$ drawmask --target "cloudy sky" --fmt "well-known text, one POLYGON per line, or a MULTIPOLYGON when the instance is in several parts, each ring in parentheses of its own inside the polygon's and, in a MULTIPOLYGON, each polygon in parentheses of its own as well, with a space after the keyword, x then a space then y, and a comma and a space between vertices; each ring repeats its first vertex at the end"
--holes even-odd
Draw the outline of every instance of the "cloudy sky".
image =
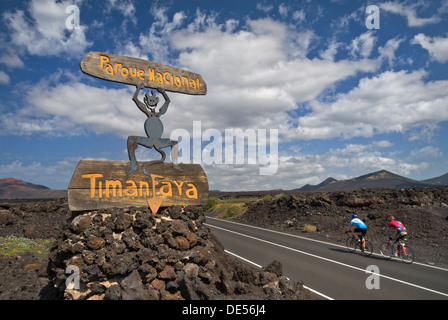
MULTIPOLYGON (((173 132, 188 132, 192 138, 194 124, 200 125, 202 143, 200 159, 223 158, 209 150, 216 142, 204 133, 224 133, 226 129, 252 130, 257 133, 266 132, 268 141, 274 141, 274 132, 278 132, 278 156, 265 150, 278 165, 274 173, 262 175, 260 168, 266 167, 259 153, 256 163, 235 164, 203 163, 211 189, 235 190, 292 189, 308 184, 317 184, 327 178, 346 179, 383 169, 417 180, 432 178, 448 172, 448 1, 362 1, 340 0, 325 1, 207 0, 182 1, 84 0, 1 0, 0 6, 0 178, 12 177, 58 189, 66 189, 79 159, 127 160, 126 140, 129 135, 144 135, 144 116, 131 100, 135 87, 101 80, 82 73, 78 64, 88 52, 98 51, 140 58, 200 73, 207 84, 208 92, 204 97, 169 92, 171 104, 163 118, 165 138, 173 132), (365 10, 373 4, 376 10, 365 10)), ((139 160, 156 159, 158 154, 140 147, 136 153, 139 160)), ((265 139, 261 135, 256 145, 261 146, 265 139)))

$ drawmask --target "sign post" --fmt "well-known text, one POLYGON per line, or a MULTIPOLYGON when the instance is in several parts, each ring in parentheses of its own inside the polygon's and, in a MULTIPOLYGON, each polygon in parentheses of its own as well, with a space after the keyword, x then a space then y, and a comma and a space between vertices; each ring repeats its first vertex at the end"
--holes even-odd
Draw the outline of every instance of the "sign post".
POLYGON ((138 109, 147 116, 144 126, 146 136, 128 136, 127 148, 130 161, 88 160, 80 160, 69 184, 68 191, 68 202, 70 211, 80 211, 135 206, 149 206, 154 216, 161 206, 184 205, 197 205, 204 204, 208 197, 208 182, 205 173, 199 164, 177 164, 178 155, 177 142, 166 138, 162 138, 163 126, 160 117, 165 114, 171 101, 165 91, 193 95, 204 95, 208 92, 206 84, 199 74, 157 63, 140 59, 98 52, 91 52, 80 62, 81 70, 85 73, 101 79, 136 86, 136 90, 132 98, 138 109), (154 149, 161 154, 161 159, 144 162, 138 162, 135 155, 135 150, 140 146, 154 149), (154 88, 163 96, 164 101, 162 106, 157 110, 160 99, 154 91, 147 91, 142 102, 138 96, 143 88, 154 88), (171 148, 171 156, 173 163, 165 163, 166 153, 161 149, 171 148))

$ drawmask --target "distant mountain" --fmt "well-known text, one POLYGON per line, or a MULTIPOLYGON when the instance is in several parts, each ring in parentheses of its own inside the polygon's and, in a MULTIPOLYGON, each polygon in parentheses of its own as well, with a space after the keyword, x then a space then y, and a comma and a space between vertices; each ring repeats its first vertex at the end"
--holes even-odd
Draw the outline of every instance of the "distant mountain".
POLYGON ((0 179, 0 199, 27 199, 50 198, 59 198, 66 197, 68 191, 64 190, 54 190, 42 185, 38 185, 13 178, 6 178, 4 179, 0 179))
POLYGON ((301 188, 295 190, 314 190, 325 187, 327 185, 331 183, 333 183, 337 181, 337 180, 331 177, 328 178, 319 184, 317 185, 313 185, 307 184, 301 188))
POLYGON ((425 180, 421 181, 423 182, 434 185, 444 186, 448 185, 448 173, 445 174, 441 176, 430 179, 425 180))
POLYGON ((448 174, 436 178, 420 181, 415 180, 400 176, 385 170, 381 170, 376 172, 371 173, 354 178, 345 180, 340 180, 338 181, 332 178, 329 178, 317 185, 313 186, 308 184, 297 190, 304 190, 308 191, 312 190, 325 191, 343 191, 354 190, 363 188, 370 189, 384 189, 405 188, 409 188, 414 186, 418 187, 443 186, 448 185, 448 174))

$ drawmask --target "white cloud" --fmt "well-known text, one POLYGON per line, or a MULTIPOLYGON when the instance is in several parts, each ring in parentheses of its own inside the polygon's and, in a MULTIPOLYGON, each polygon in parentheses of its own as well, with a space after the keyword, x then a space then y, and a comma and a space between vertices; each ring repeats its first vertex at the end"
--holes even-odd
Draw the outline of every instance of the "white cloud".
POLYGON ((394 66, 395 56, 395 52, 403 41, 405 40, 403 39, 394 38, 389 40, 388 40, 385 45, 378 48, 378 49, 380 55, 380 59, 387 59, 388 62, 390 66, 394 66))
MULTIPOLYGON (((291 39, 312 38, 307 30, 292 30, 286 25, 269 19, 247 20, 239 31, 229 31, 227 20, 218 24, 215 15, 209 16, 202 12, 196 12, 196 23, 185 26, 183 13, 175 13, 172 18, 168 17, 165 10, 153 7, 152 12, 157 19, 149 30, 148 36, 141 35, 139 45, 129 45, 125 48, 141 55, 157 52, 161 54, 170 47, 181 52, 175 62, 178 67, 200 73, 208 85, 208 94, 204 96, 192 96, 177 94, 169 94, 172 102, 163 120, 166 134, 177 128, 191 129, 193 121, 201 120, 205 131, 208 128, 262 128, 266 129, 277 128, 285 139, 296 139, 297 131, 288 124, 293 120, 286 113, 297 108, 297 104, 316 99, 323 91, 360 72, 376 70, 377 66, 373 60, 342 60, 336 61, 306 58, 307 45, 300 48, 291 47, 291 39), (153 52, 148 42, 154 43, 153 52)), ((131 100, 134 88, 112 89, 98 88, 87 85, 75 77, 69 81, 40 82, 27 91, 28 107, 16 114, 5 117, 3 131, 13 130, 24 133, 37 132, 50 132, 63 135, 80 134, 83 130, 112 133, 122 137, 133 134, 142 135, 145 118, 131 100), (14 119, 21 125, 13 127, 14 119)), ((56 75, 51 75, 51 79, 58 79, 56 75)))
POLYGON ((410 157, 413 159, 420 159, 427 160, 433 158, 441 158, 443 155, 442 151, 437 147, 431 146, 427 146, 422 148, 414 150, 410 153, 410 157))
POLYGON ((327 49, 325 50, 321 50, 319 54, 322 59, 327 60, 334 61, 334 58, 341 43, 335 42, 337 41, 331 40, 333 41, 330 41, 327 49))
POLYGON ((330 22, 329 27, 333 30, 335 34, 340 33, 348 32, 350 24, 352 21, 358 24, 360 24, 364 25, 365 21, 365 8, 366 7, 362 6, 361 7, 352 12, 345 15, 341 17, 338 16, 337 18, 330 22))
POLYGON ((420 45, 429 52, 431 58, 441 63, 444 63, 448 61, 448 36, 442 37, 430 37, 420 33, 415 35, 411 43, 420 45))
POLYGON ((269 128, 282 126, 289 121, 286 111, 295 109, 298 103, 314 99, 325 90, 339 81, 354 75, 361 71, 374 71, 376 67, 375 62, 368 60, 351 61, 347 60, 334 61, 304 58, 309 50, 305 47, 293 50, 290 45, 290 38, 307 37, 308 33, 290 29, 285 25, 270 19, 248 20, 246 28, 234 33, 227 33, 218 28, 207 28, 203 31, 193 33, 186 30, 178 30, 173 34, 172 43, 180 52, 178 62, 181 67, 200 73, 208 84, 208 92, 206 97, 200 98, 179 97, 178 102, 189 110, 193 108, 204 122, 213 127, 232 127, 236 126, 255 127, 265 126, 269 128))
POLYGON ((68 160, 59 161, 52 165, 46 165, 39 162, 33 162, 29 164, 25 164, 18 160, 8 164, 0 164, 0 177, 13 177, 21 180, 46 186, 53 189, 66 189, 72 175, 77 162, 80 159, 66 159, 68 160))
POLYGON ((33 135, 40 134, 54 136, 70 136, 83 134, 87 131, 97 133, 110 133, 120 137, 126 137, 133 134, 139 135, 144 134, 143 126, 146 116, 139 111, 132 99, 133 89, 127 86, 122 89, 112 89, 90 86, 82 82, 75 76, 69 73, 62 74, 58 73, 51 75, 50 80, 43 80, 32 86, 26 87, 25 103, 12 112, 2 114, 0 118, 0 135, 10 134, 17 135, 33 135))
POLYGON ((409 1, 401 3, 395 2, 387 2, 379 4, 381 10, 384 10, 396 14, 400 15, 406 18, 408 22, 408 27, 420 27, 428 24, 432 24, 440 22, 441 18, 436 14, 432 15, 431 17, 427 17, 423 18, 417 16, 417 10, 421 8, 426 6, 425 1, 420 1, 412 3, 409 1))
POLYGON ((2 52, 0 55, 0 64, 2 64, 9 68, 21 68, 25 65, 24 64, 22 60, 14 49, 9 45, 7 41, 3 39, 2 34, 0 34, 0 47, 2 48, 2 52))
MULTIPOLYGON (((290 157, 287 161, 292 168, 301 168, 302 179, 300 179, 301 184, 294 187, 299 187, 307 183, 314 184, 318 184, 330 176, 338 180, 351 178, 368 173, 384 169, 404 176, 408 176, 416 172, 422 171, 428 167, 428 163, 425 161, 415 163, 407 161, 401 158, 393 152, 388 152, 387 148, 391 147, 391 143, 387 141, 375 141, 367 145, 358 144, 348 144, 341 148, 331 149, 327 152, 307 156, 297 155, 290 157)), ((286 163, 280 163, 279 172, 283 172, 288 166, 286 163)))
POLYGON ((41 114, 37 114, 38 117, 34 117, 29 115, 25 115, 20 112, 12 113, 1 114, 0 121, 0 135, 35 135, 58 136, 66 136, 79 135, 84 133, 83 127, 77 127, 70 119, 53 116, 46 117, 41 114))
POLYGON ((294 11, 292 15, 292 19, 298 22, 298 23, 302 23, 306 21, 306 14, 303 9, 298 10, 294 11))
MULTIPOLYGON (((184 12, 176 12, 171 21, 166 13, 167 8, 153 6, 150 11, 150 12, 154 18, 154 22, 146 33, 141 33, 139 37, 139 45, 140 51, 136 57, 144 58, 149 56, 152 61, 156 61, 160 63, 170 64, 170 50, 169 35, 181 25, 186 16, 184 12)), ((132 48, 131 54, 135 54, 137 50, 135 45, 129 43, 127 48, 132 48)))
POLYGON ((263 3, 257 3, 256 8, 259 10, 267 13, 271 11, 274 7, 271 5, 263 3))
POLYGON ((369 30, 369 31, 366 32, 355 38, 352 42, 349 48, 353 57, 361 57, 365 59, 369 57, 373 49, 376 42, 376 37, 373 36, 373 32, 369 30))
POLYGON ((123 14, 123 16, 130 19, 135 23, 136 23, 135 12, 136 14, 136 9, 134 5, 132 0, 107 0, 108 4, 106 6, 107 12, 110 12, 110 10, 115 9, 119 11, 123 14))
POLYGON ((392 150, 388 150, 392 145, 390 141, 381 140, 366 144, 348 144, 340 148, 335 148, 325 152, 316 154, 306 154, 290 152, 279 157, 278 170, 275 175, 267 176, 260 176, 258 166, 248 165, 211 165, 203 166, 208 178, 211 189, 218 189, 224 191, 249 190, 267 190, 280 189, 289 190, 302 187, 306 184, 318 184, 330 176, 338 180, 351 178, 384 169, 400 175, 407 176, 420 172, 429 167, 428 158, 407 160, 403 159, 392 150))
MULTIPOLYGON (((66 21, 69 16, 66 12, 66 8, 70 5, 73 5, 73 1, 66 0, 58 3, 54 0, 31 0, 27 7, 27 12, 20 10, 13 12, 4 12, 3 19, 9 31, 10 45, 17 48, 18 52, 24 49, 30 54, 42 56, 53 56, 63 54, 67 56, 79 56, 84 50, 92 44, 86 40, 85 32, 86 27, 80 24, 79 29, 68 30, 66 26, 66 21)), ((75 1, 75 4, 80 4, 82 1, 75 1)), ((19 64, 17 60, 14 64, 19 64)))
POLYGON ((425 71, 416 71, 409 73, 402 71, 396 72, 388 71, 374 77, 361 79, 358 86, 345 94, 339 94, 334 102, 324 103, 315 100, 310 103, 312 112, 298 119, 297 139, 328 139, 338 137, 348 138, 360 136, 371 137, 378 133, 403 132, 417 128, 425 129, 429 126, 433 126, 448 119, 448 81, 444 80, 427 82, 423 80, 426 75, 425 71))
POLYGON ((0 84, 9 84, 10 80, 9 75, 2 71, 0 71, 0 84))
POLYGON ((279 5, 278 9, 279 13, 282 18, 287 18, 288 14, 290 9, 289 6, 288 6, 283 3, 279 5))
MULTIPOLYGON (((128 88, 120 89, 107 89, 88 86, 79 82, 60 83, 53 87, 44 82, 42 82, 29 91, 27 97, 30 107, 23 110, 22 114, 40 114, 44 116, 48 115, 54 119, 67 120, 71 123, 73 127, 81 127, 93 132, 100 133, 111 133, 122 137, 140 132, 137 128, 143 128, 143 124, 146 116, 136 108, 131 98, 133 93, 128 88)), ((73 134, 69 129, 67 135, 73 134)))

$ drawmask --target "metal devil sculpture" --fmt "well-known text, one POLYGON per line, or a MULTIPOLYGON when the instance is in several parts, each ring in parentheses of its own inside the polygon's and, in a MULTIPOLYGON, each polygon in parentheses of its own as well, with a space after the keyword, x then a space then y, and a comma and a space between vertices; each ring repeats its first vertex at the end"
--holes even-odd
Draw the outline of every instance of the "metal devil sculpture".
POLYGON ((146 169, 147 166, 163 162, 165 161, 166 155, 162 148, 171 147, 171 157, 174 169, 183 170, 178 164, 178 142, 162 137, 164 127, 160 117, 165 114, 171 101, 163 89, 159 88, 158 92, 162 94, 165 100, 164 104, 160 108, 158 112, 156 110, 159 99, 153 90, 149 95, 150 90, 146 92, 143 102, 138 99, 139 92, 144 88, 144 84, 142 84, 137 87, 132 99, 141 111, 146 114, 147 118, 145 122, 144 127, 147 137, 135 136, 128 136, 127 147, 130 163, 130 167, 127 173, 131 173, 138 169, 135 153, 135 151, 139 145, 149 148, 153 148, 162 155, 162 160, 154 160, 145 164, 142 169, 145 174, 149 175, 146 169))

